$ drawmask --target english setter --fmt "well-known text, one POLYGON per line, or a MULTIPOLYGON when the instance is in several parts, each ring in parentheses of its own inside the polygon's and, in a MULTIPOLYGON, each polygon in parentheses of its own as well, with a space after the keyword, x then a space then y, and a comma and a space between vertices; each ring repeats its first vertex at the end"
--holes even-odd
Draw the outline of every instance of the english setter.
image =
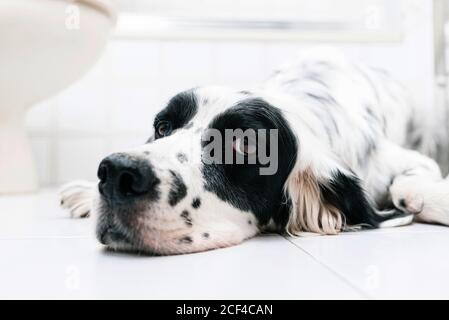
MULTIPOLYGON (((195 252, 235 245, 264 231, 279 232, 295 236, 305 232, 334 235, 343 231, 406 225, 416 221, 449 225, 449 184, 442 176, 441 169, 448 165, 437 159, 449 152, 449 138, 438 133, 447 116, 430 105, 420 106, 410 103, 405 89, 383 71, 354 62, 339 54, 326 55, 312 54, 279 69, 262 85, 253 90, 240 91, 219 87, 200 87, 176 94, 155 118, 152 137, 141 147, 110 155, 101 162, 98 172, 99 183, 76 182, 68 185, 61 192, 63 207, 68 208, 73 217, 86 217, 91 213, 97 220, 97 239, 111 249, 138 251, 156 254, 175 254, 195 252), (228 164, 204 163, 204 134, 212 128, 222 132, 227 129, 277 129, 278 160, 276 173, 269 175, 259 174, 261 163, 228 164)), ((236 148, 234 139, 232 149, 247 157, 250 149, 258 148, 245 140, 243 148, 236 148)))

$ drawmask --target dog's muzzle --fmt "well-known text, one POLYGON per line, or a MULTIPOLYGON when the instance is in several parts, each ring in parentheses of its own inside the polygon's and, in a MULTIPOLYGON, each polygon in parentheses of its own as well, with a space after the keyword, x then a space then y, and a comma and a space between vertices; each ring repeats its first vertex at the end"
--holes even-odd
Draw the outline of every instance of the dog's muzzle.
POLYGON ((141 199, 148 203, 157 198, 157 186, 160 182, 148 161, 140 159, 124 153, 116 153, 109 156, 102 161, 99 166, 98 173, 99 182, 98 186, 102 199, 106 203, 108 208, 105 220, 97 225, 97 238, 103 244, 107 245, 113 243, 130 243, 129 235, 124 234, 121 230, 123 228, 116 228, 114 223, 108 223, 111 221, 125 219, 132 219, 132 215, 136 214, 135 209, 141 199))

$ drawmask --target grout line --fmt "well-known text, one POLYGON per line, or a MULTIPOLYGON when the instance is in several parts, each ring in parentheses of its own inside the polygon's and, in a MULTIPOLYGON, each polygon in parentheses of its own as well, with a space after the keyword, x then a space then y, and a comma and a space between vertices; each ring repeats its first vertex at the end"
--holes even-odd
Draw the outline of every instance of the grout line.
POLYGON ((282 237, 299 249, 314 260, 316 262, 330 272, 335 276, 342 281, 347 285, 354 290, 365 299, 374 299, 369 294, 364 291, 354 284, 344 276, 337 271, 333 269, 328 265, 297 244, 290 239, 284 236, 282 237))
POLYGON ((59 98, 54 98, 51 106, 50 113, 51 111, 50 120, 51 134, 47 138, 50 145, 47 155, 48 162, 50 166, 50 169, 46 178, 48 185, 52 185, 57 183, 58 179, 59 165, 58 157, 59 153, 59 142, 57 138, 59 131, 59 98))
POLYGON ((0 236, 0 244, 2 242, 1 241, 10 240, 52 240, 59 239, 63 240, 80 239, 78 240, 95 239, 91 236, 81 236, 83 235, 77 236, 60 236, 54 235, 56 236, 12 236, 8 237, 0 236))
POLYGON ((60 129, 27 129, 31 137, 36 138, 50 138, 57 135, 63 138, 70 139, 89 138, 93 136, 105 136, 109 138, 128 136, 140 135, 144 134, 148 134, 148 130, 114 130, 113 132, 106 130, 98 130, 94 129, 90 130, 61 129, 60 129))

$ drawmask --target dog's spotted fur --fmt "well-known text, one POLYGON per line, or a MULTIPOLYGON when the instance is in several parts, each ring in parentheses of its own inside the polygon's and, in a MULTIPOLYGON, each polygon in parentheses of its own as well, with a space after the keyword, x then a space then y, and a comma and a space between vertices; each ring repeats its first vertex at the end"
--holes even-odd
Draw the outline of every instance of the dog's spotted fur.
POLYGON ((77 217, 87 216, 92 210, 98 218, 97 234, 100 241, 111 248, 142 251, 160 254, 174 254, 200 251, 235 245, 266 229, 297 235, 304 231, 325 234, 335 234, 347 230, 404 225, 410 223, 415 216, 418 221, 449 224, 449 183, 443 179, 428 141, 449 146, 447 141, 433 141, 435 127, 446 124, 438 122, 439 115, 433 115, 430 106, 416 106, 408 102, 406 91, 384 72, 351 62, 336 52, 324 56, 314 53, 276 71, 271 79, 257 89, 241 91, 215 87, 197 88, 177 94, 155 118, 155 133, 144 146, 125 152, 127 156, 150 164, 158 180, 156 199, 143 195, 124 205, 111 205, 91 187, 73 183, 62 191, 62 203, 77 217), (203 144, 201 137, 208 128, 219 129, 277 129, 279 133, 279 164, 277 173, 262 177, 258 172, 259 165, 234 165, 204 164, 201 159, 203 144), (168 124, 161 133, 156 129, 161 122, 168 124))

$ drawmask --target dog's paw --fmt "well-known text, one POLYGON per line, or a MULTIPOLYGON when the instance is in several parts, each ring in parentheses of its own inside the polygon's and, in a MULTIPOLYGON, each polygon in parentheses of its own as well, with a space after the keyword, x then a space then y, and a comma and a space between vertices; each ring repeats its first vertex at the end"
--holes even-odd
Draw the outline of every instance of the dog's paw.
POLYGON ((63 186, 59 192, 60 198, 60 204, 62 208, 68 209, 72 218, 84 218, 88 217, 91 213, 92 207, 92 202, 93 194, 95 183, 84 181, 74 181, 63 186))
POLYGON ((390 193, 394 206, 398 209, 404 212, 412 214, 418 214, 423 211, 424 205, 424 199, 422 194, 419 189, 412 181, 408 181, 405 179, 397 178, 390 187, 390 193))

